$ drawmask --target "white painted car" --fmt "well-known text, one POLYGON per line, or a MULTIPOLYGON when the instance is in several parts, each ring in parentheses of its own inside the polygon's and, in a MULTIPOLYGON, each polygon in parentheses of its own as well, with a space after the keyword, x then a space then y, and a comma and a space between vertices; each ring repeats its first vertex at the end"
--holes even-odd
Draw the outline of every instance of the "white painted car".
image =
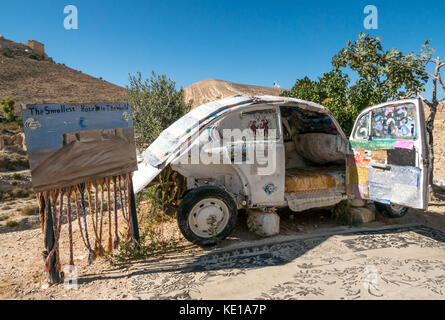
POLYGON ((345 199, 358 198, 374 201, 378 211, 392 217, 401 217, 409 207, 426 210, 428 202, 428 172, 429 154, 427 146, 423 106, 419 99, 415 99, 387 102, 364 110, 358 117, 349 140, 329 110, 321 105, 292 98, 268 96, 253 97, 242 95, 236 95, 225 99, 205 104, 194 109, 161 133, 158 138, 142 155, 138 170, 133 177, 135 192, 141 191, 168 165, 186 178, 188 190, 184 197, 178 210, 178 223, 181 231, 188 240, 201 245, 212 244, 227 237, 234 228, 238 210, 244 208, 270 209, 288 206, 292 210, 297 212, 317 207, 331 206, 345 199))

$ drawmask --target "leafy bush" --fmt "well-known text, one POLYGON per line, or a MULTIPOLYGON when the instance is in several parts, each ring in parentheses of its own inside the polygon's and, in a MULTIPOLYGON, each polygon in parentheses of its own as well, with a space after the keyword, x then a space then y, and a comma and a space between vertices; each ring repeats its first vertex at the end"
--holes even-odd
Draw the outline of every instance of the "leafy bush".
POLYGON ((18 222, 13 220, 10 220, 6 222, 6 226, 10 227, 11 228, 17 227, 19 224, 18 222))
POLYGON ((10 58, 13 58, 14 56, 14 52, 9 48, 4 48, 1 52, 3 56, 10 58))
POLYGON ((17 173, 13 173, 12 176, 13 179, 17 180, 21 180, 23 178, 21 174, 17 173))
MULTIPOLYGON (((184 98, 183 89, 176 90, 176 83, 165 75, 159 76, 153 70, 151 78, 143 81, 140 72, 135 76, 130 76, 129 97, 129 101, 133 108, 135 136, 137 148, 141 151, 149 146, 159 135, 164 130, 189 111, 192 105, 185 103, 184 98)), ((161 196, 161 205, 163 211, 167 206, 176 202, 182 193, 183 180, 167 166, 159 176, 159 182, 156 188, 161 196)))
POLYGON ((350 204, 348 200, 343 200, 337 204, 331 209, 331 213, 332 217, 336 220, 336 222, 340 224, 352 226, 354 223, 353 218, 350 212, 350 204))
POLYGON ((4 98, 0 103, 0 107, 2 111, 4 116, 8 122, 11 122, 15 120, 15 117, 13 113, 14 109, 14 101, 13 101, 9 98, 4 98))
POLYGON ((314 102, 324 106, 331 110, 331 111, 347 135, 352 129, 355 119, 359 112, 359 111, 348 99, 348 86, 350 81, 348 76, 339 70, 333 70, 332 72, 326 73, 316 81, 312 81, 307 77, 297 80, 296 83, 291 90, 285 92, 281 95, 314 102))
POLYGON ((176 91, 176 83, 172 80, 167 78, 166 75, 159 76, 152 72, 152 77, 143 81, 140 72, 135 76, 130 75, 129 96, 129 101, 133 108, 134 116, 134 126, 136 137, 136 145, 140 151, 146 148, 158 137, 161 132, 190 110, 191 106, 184 102, 183 90, 176 91))
POLYGON ((45 58, 41 55, 33 53, 31 53, 27 56, 31 59, 40 61, 44 59, 45 58))

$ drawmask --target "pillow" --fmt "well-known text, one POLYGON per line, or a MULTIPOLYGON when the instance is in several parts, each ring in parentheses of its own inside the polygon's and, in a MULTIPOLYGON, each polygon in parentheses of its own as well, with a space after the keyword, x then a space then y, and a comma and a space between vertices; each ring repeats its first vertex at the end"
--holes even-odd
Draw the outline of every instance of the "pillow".
POLYGON ((295 134, 293 139, 297 153, 305 159, 306 159, 317 164, 323 164, 333 162, 344 162, 345 158, 345 154, 343 150, 345 150, 345 143, 341 136, 322 133, 308 133, 306 134, 295 134))

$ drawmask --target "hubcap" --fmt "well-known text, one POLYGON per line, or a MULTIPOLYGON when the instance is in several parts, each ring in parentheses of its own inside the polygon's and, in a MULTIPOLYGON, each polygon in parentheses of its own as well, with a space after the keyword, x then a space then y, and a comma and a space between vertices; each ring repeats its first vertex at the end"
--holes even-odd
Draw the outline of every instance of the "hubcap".
POLYGON ((390 204, 390 206, 393 212, 397 214, 401 214, 403 212, 404 208, 405 207, 395 204, 390 204))
POLYGON ((193 207, 188 218, 190 227, 193 232, 200 237, 207 238, 213 237, 222 232, 227 225, 229 218, 229 210, 226 204, 221 200, 214 198, 208 198, 200 201, 193 207))

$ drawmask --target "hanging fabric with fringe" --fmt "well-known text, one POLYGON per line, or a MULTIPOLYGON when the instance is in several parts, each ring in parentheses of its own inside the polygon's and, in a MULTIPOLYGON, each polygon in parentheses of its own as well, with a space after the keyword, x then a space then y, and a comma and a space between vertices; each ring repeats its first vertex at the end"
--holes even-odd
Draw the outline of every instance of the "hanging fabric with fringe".
POLYGON ((129 227, 132 220, 136 220, 135 206, 129 206, 129 201, 135 200, 128 188, 132 173, 138 169, 133 123, 133 113, 130 103, 65 104, 32 104, 22 107, 22 114, 26 145, 32 180, 32 187, 38 195, 40 226, 44 234, 44 265, 50 282, 58 282, 63 276, 61 269, 62 259, 67 266, 78 265, 76 254, 78 242, 82 242, 86 249, 88 264, 92 263, 96 258, 112 254, 114 250, 118 250, 121 239, 134 239, 128 232, 139 234, 129 227), (62 254, 66 246, 69 252, 67 258, 62 254), (118 228, 121 222, 122 229, 118 228))
POLYGON ((44 271, 48 273, 53 272, 59 273, 63 270, 60 253, 60 244, 65 230, 62 224, 67 223, 68 252, 68 266, 75 266, 75 232, 72 221, 77 220, 77 231, 88 254, 87 265, 91 264, 96 258, 111 254, 119 249, 120 241, 119 230, 123 231, 126 241, 135 241, 131 227, 131 205, 128 196, 131 192, 131 174, 112 176, 67 187, 42 192, 37 194, 39 207, 41 230, 45 234, 44 241, 45 247, 49 247, 48 228, 52 228, 53 240, 51 252, 44 252, 44 271), (108 226, 107 245, 106 250, 102 244, 104 227, 105 222, 108 226), (119 228, 119 222, 123 222, 124 230, 119 228))

